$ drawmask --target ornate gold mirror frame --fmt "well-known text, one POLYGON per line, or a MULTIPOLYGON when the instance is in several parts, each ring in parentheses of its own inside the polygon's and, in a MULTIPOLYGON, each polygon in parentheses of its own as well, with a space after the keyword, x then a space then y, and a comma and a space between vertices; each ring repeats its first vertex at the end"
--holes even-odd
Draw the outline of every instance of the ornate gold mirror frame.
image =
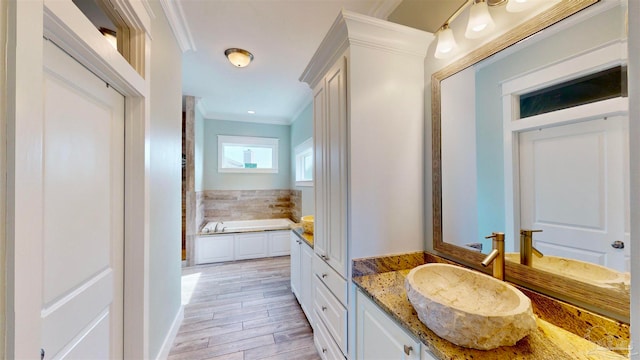
MULTIPOLYGON (((550 9, 518 26, 512 30, 433 74, 431 87, 432 95, 432 148, 433 242, 434 249, 439 255, 485 272, 491 269, 481 269, 480 262, 487 256, 443 241, 442 232, 441 131, 441 94, 440 89, 441 81, 518 42, 598 2, 600 0, 564 0, 550 9)), ((630 301, 629 293, 621 289, 605 288, 574 280, 552 273, 538 270, 513 262, 506 262, 506 272, 507 280, 512 282, 588 309, 597 313, 629 323, 630 301)))

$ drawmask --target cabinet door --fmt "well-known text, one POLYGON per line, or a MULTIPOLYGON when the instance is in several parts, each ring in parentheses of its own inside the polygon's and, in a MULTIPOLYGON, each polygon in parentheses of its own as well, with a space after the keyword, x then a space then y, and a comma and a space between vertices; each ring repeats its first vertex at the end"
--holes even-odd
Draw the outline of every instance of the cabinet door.
POLYGON ((301 251, 300 269, 301 279, 301 285, 300 283, 302 301, 301 305, 312 327, 314 326, 314 320, 313 301, 314 297, 313 290, 313 276, 312 265, 314 253, 311 247, 310 247, 305 244, 300 245, 301 251))
POLYGON ((269 256, 284 256, 290 254, 290 231, 268 231, 269 236, 269 240, 268 249, 269 256))
POLYGON ((249 233, 245 234, 235 234, 235 260, 258 258, 267 256, 267 236, 263 233, 249 233))
POLYGON ((420 350, 421 344, 410 336, 390 318, 376 305, 358 290, 357 295, 356 342, 356 359, 361 360, 419 360, 421 357, 420 350))
POLYGON ((200 264, 221 262, 234 260, 234 235, 221 235, 197 237, 195 244, 195 264, 200 264))
POLYGON ((301 280, 300 261, 301 255, 300 251, 301 247, 300 241, 297 236, 297 235, 292 232, 290 234, 290 267, 291 287, 292 291, 298 299, 299 303, 301 296, 300 290, 301 280))
POLYGON ((328 204, 326 204, 325 195, 327 194, 326 183, 327 172, 325 163, 326 159, 325 152, 327 151, 325 141, 326 135, 326 120, 325 85, 324 81, 321 81, 314 90, 313 106, 314 138, 314 192, 315 200, 314 237, 314 251, 321 257, 326 256, 327 252, 326 247, 326 227, 328 223, 327 214, 328 204))
POLYGON ((328 177, 326 186, 327 190, 325 200, 329 207, 327 211, 327 235, 326 254, 329 265, 346 278, 347 266, 347 197, 347 110, 346 58, 342 57, 327 74, 326 79, 327 126, 325 136, 325 142, 328 150, 326 162, 328 177))

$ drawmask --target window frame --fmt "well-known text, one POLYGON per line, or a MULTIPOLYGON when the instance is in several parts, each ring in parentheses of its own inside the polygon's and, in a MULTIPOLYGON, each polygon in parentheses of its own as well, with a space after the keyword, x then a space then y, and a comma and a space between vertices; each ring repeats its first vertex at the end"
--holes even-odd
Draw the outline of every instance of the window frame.
POLYGON ((218 173, 268 173, 277 174, 279 171, 278 157, 279 159, 279 139, 275 138, 261 137, 245 136, 217 135, 218 147, 218 173), (272 168, 237 168, 223 167, 224 161, 224 147, 231 144, 235 145, 258 146, 272 149, 272 168))
POLYGON ((295 157, 295 185, 305 187, 312 187, 314 184, 314 168, 312 167, 311 179, 304 178, 304 161, 307 156, 311 155, 311 159, 313 162, 313 138, 311 137, 306 140, 297 146, 294 151, 295 157))

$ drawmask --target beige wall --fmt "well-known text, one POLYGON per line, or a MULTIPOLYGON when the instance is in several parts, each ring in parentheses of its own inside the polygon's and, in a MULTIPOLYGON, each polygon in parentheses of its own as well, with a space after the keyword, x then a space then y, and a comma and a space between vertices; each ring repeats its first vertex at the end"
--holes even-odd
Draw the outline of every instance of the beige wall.
POLYGON ((4 358, 5 348, 5 291, 6 287, 5 278, 6 274, 5 267, 5 201, 6 185, 5 181, 6 163, 6 122, 5 118, 6 106, 6 98, 4 94, 6 94, 6 72, 5 55, 7 27, 6 21, 7 17, 7 1, 0 1, 0 95, 0 127, 0 275, 0 305, 0 358, 4 358))

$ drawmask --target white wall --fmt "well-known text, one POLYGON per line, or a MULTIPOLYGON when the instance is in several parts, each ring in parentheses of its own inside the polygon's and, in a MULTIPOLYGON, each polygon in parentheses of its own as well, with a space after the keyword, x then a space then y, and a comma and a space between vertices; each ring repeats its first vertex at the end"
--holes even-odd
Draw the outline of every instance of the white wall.
POLYGON ((4 358, 5 348, 5 292, 6 288, 5 253, 5 223, 6 219, 5 212, 5 199, 6 185, 5 181, 6 177, 6 120, 5 116, 6 106, 6 70, 5 57, 7 26, 6 22, 7 14, 7 1, 0 1, 0 275, 0 358, 4 358))
POLYGON ((149 286, 149 357, 156 358, 181 308, 181 246, 180 242, 181 226, 181 66, 181 52, 165 17, 159 2, 149 1, 156 16, 152 23, 153 39, 151 45, 150 70, 150 179, 149 183, 150 203, 149 286))

